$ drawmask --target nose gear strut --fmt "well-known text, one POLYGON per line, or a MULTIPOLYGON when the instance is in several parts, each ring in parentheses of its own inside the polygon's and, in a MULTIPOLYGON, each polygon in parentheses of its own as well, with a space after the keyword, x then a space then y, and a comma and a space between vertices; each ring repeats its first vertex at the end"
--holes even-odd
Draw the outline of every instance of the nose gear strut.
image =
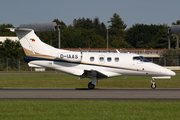
POLYGON ((151 86, 152 89, 155 89, 157 87, 155 83, 155 79, 153 77, 151 83, 152 83, 151 86))

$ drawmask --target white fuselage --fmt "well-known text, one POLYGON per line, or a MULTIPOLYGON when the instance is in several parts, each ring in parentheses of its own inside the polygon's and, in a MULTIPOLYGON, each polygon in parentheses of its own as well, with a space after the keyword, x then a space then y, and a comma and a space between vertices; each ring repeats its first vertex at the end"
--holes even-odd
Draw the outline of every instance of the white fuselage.
MULTIPOLYGON (((125 75, 140 76, 145 76, 162 77, 166 77, 173 76, 176 74, 174 72, 170 70, 158 65, 151 62, 147 62, 133 59, 140 56, 138 54, 122 53, 106 53, 86 52, 82 52, 82 58, 80 62, 75 62, 71 61, 71 62, 60 60, 51 61, 49 60, 39 60, 31 61, 30 64, 46 67, 52 68, 60 71, 79 76, 83 74, 84 70, 95 71, 99 71, 103 74, 107 75, 108 77, 112 77, 125 75)), ((72 54, 74 53, 72 52, 68 52, 72 54)))

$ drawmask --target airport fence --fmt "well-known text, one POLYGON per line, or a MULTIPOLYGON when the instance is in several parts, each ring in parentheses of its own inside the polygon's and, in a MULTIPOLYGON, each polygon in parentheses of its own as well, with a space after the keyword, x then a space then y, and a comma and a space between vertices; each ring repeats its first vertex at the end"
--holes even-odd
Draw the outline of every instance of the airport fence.
MULTIPOLYGON (((9 59, 0 59, 0 71, 35 71, 35 68, 31 67, 29 67, 27 62, 24 61, 24 59, 13 59, 15 60, 9 59)), ((44 69, 47 71, 55 71, 55 70, 48 68, 44 69)))
MULTIPOLYGON (((13 59, 15 60, 7 59, 0 59, 0 71, 35 71, 35 68, 31 67, 29 67, 27 62, 24 61, 24 59, 13 59)), ((150 61, 159 65, 164 66, 179 66, 180 64, 180 58, 169 59, 163 58, 146 58, 150 61)), ((49 68, 45 68, 46 71, 56 71, 54 70, 49 68)))
POLYGON ((171 59, 167 58, 147 58, 148 60, 156 64, 163 66, 179 66, 180 64, 180 60, 179 62, 180 58, 169 58, 171 59))

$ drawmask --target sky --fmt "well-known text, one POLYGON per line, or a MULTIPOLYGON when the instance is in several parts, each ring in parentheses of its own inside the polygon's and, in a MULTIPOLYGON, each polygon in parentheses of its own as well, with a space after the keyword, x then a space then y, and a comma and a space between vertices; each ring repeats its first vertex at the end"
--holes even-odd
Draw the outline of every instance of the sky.
POLYGON ((170 27, 174 21, 180 20, 180 0, 0 0, 0 24, 11 24, 15 27, 17 27, 21 24, 34 23, 42 23, 51 22, 55 19, 62 21, 67 25, 71 25, 74 19, 85 18, 89 18, 93 20, 95 17, 99 17, 100 23, 111 19, 114 13, 117 13, 127 26, 129 28, 138 23, 141 24, 145 24, 149 25, 154 24, 158 25, 162 24, 166 24, 170 27))

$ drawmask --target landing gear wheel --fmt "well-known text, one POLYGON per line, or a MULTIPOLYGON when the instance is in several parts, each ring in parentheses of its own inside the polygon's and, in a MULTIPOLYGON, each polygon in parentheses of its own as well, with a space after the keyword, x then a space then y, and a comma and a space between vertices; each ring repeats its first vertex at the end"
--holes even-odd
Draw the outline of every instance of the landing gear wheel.
POLYGON ((89 81, 88 88, 90 89, 94 89, 95 85, 90 82, 89 81))
POLYGON ((152 84, 151 87, 153 89, 157 88, 156 87, 156 84, 152 84))
POLYGON ((151 83, 151 88, 154 89, 156 88, 155 79, 153 78, 151 82, 152 84, 151 83))

